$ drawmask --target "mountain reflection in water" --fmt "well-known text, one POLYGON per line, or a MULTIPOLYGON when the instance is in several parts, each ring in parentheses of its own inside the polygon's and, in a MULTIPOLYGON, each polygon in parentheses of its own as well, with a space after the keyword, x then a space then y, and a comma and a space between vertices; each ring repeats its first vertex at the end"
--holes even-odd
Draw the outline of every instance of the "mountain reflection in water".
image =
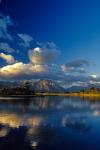
POLYGON ((32 97, 34 98, 18 99, 0 99, 0 150, 9 150, 7 149, 14 150, 29 150, 33 149, 40 150, 59 150, 57 149, 64 150, 76 150, 74 149, 81 150, 88 150, 90 149, 95 150, 99 150, 100 148, 99 142, 100 136, 100 101, 92 101, 85 99, 76 98, 58 97, 32 97))

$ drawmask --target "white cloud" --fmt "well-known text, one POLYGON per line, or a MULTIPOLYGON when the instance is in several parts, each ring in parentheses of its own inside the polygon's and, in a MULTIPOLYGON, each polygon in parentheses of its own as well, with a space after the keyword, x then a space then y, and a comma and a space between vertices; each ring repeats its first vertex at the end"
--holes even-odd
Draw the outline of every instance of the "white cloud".
POLYGON ((18 34, 17 33, 18 37, 23 41, 19 44, 25 47, 29 47, 31 42, 33 41, 33 40, 32 36, 31 36, 27 34, 18 34))
POLYGON ((10 17, 11 16, 5 16, 2 14, 0 14, 0 38, 3 39, 13 40, 13 39, 11 35, 8 31, 8 27, 11 26, 13 26, 14 25, 10 17))
POLYGON ((44 65, 34 65, 30 63, 26 64, 25 64, 22 62, 17 62, 17 63, 10 65, 5 66, 0 68, 0 78, 3 79, 9 79, 9 78, 13 79, 17 79, 17 80, 21 78, 22 79, 29 79, 33 78, 36 79, 45 78, 54 79, 55 77, 56 81, 59 75, 60 77, 60 74, 57 69, 57 67, 50 65, 52 66, 44 65))
POLYGON ((96 74, 93 74, 89 76, 92 77, 94 79, 98 78, 97 77, 97 75, 96 74))
POLYGON ((60 54, 59 50, 55 47, 54 46, 50 46, 50 42, 48 47, 48 45, 43 46, 45 45, 41 46, 43 47, 37 47, 32 50, 29 51, 29 55, 30 61, 34 64, 40 65, 47 64, 51 64, 49 63, 55 62, 55 61, 59 55, 60 54))
POLYGON ((21 62, 17 62, 19 63, 16 63, 12 65, 8 65, 1 68, 0 67, 0 72, 2 76, 7 77, 11 77, 19 75, 22 75, 23 73, 28 74, 30 73, 30 64, 24 64, 21 62))
POLYGON ((85 67, 89 65, 88 61, 84 59, 77 59, 71 62, 69 62, 65 64, 61 65, 61 68, 63 72, 68 73, 72 73, 70 72, 75 73, 86 73, 85 68, 85 67))
POLYGON ((37 73, 47 73, 48 71, 48 66, 44 65, 33 65, 31 66, 31 70, 34 74, 34 72, 37 73))
POLYGON ((16 51, 8 45, 10 44, 3 42, 1 42, 0 45, 0 50, 7 51, 5 52, 12 53, 16 51))
POLYGON ((12 77, 16 77, 25 76, 28 77, 26 76, 31 76, 38 73, 46 73, 48 70, 47 66, 41 65, 36 65, 28 64, 24 64, 23 62, 20 62, 16 63, 12 65, 8 65, 1 68, 0 69, 0 76, 3 77, 7 78, 12 77))
POLYGON ((8 55, 3 53, 0 53, 0 58, 4 59, 8 64, 11 64, 15 62, 15 60, 13 56, 12 55, 8 55))
POLYGON ((68 67, 64 64, 60 66, 62 67, 61 68, 64 73, 86 73, 85 68, 78 68, 72 67, 68 67))
POLYGON ((17 62, 16 64, 16 62, 13 57, 11 55, 7 55, 3 53, 1 53, 0 57, 4 59, 9 63, 11 63, 15 62, 13 65, 8 65, 1 68, 0 69, 0 77, 3 78, 7 79, 8 78, 18 78, 23 77, 21 78, 27 77, 25 78, 29 77, 33 77, 37 78, 44 77, 48 77, 53 76, 50 78, 54 77, 54 73, 56 76, 56 71, 60 70, 58 69, 59 67, 54 64, 50 63, 58 56, 59 51, 58 51, 55 49, 49 48, 48 50, 47 48, 43 49, 39 47, 37 47, 35 48, 29 52, 30 62, 27 64, 22 63, 24 62, 17 62))

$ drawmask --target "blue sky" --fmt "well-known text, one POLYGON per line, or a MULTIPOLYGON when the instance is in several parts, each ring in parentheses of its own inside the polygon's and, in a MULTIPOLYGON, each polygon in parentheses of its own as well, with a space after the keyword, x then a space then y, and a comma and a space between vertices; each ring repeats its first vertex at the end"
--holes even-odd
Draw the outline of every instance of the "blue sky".
MULTIPOLYGON (((59 74, 58 81, 64 79, 68 76, 72 77, 73 76, 77 77, 77 78, 81 76, 86 78, 90 77, 96 80, 98 75, 98 79, 100 72, 99 68, 100 64, 99 58, 100 50, 100 0, 69 0, 71 1, 63 0, 17 0, 1 0, 0 5, 0 13, 1 11, 0 20, 0 68, 1 80, 8 78, 13 79, 13 78, 20 79, 20 75, 23 80, 26 75, 29 76, 28 71, 29 73, 31 69, 31 76, 27 78, 57 78, 53 77, 59 74), (27 64, 30 70, 27 71, 27 64), (25 69, 18 69, 21 67, 25 69), (75 66, 72 64, 78 64, 75 66), (31 57, 29 56, 31 52, 31 57)), ((89 81, 93 79, 89 78, 89 81)))

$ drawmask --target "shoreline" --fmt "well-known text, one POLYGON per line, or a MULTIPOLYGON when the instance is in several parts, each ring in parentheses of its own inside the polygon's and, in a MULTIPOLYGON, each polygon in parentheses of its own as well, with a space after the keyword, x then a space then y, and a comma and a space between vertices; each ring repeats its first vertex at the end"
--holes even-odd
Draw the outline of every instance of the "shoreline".
POLYGON ((24 95, 0 95, 0 97, 30 97, 43 96, 64 96, 77 97, 100 97, 100 93, 34 93, 36 94, 24 95))
POLYGON ((100 93, 36 93, 36 96, 64 96, 77 97, 100 97, 100 93))

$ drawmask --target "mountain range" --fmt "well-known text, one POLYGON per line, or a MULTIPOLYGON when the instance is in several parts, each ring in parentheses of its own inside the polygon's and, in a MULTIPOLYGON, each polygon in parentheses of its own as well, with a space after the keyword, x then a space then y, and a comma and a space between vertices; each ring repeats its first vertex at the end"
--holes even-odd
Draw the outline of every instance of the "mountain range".
MULTIPOLYGON (((90 84, 84 87, 85 86, 73 86, 69 88, 65 87, 67 88, 65 88, 59 83, 55 81, 44 79, 45 80, 40 80, 36 81, 32 80, 34 81, 28 81, 30 85, 31 90, 34 90, 36 92, 41 92, 56 93, 71 92, 78 92, 84 89, 87 90, 87 89, 92 87, 99 88, 100 88, 100 85, 94 84, 90 84)), ((11 81, 0 81, 0 88, 4 87, 9 88, 10 86, 10 88, 14 87, 23 86, 25 82, 28 82, 26 81, 19 81, 21 82, 17 81, 19 82, 15 81, 17 82, 11 81)))

